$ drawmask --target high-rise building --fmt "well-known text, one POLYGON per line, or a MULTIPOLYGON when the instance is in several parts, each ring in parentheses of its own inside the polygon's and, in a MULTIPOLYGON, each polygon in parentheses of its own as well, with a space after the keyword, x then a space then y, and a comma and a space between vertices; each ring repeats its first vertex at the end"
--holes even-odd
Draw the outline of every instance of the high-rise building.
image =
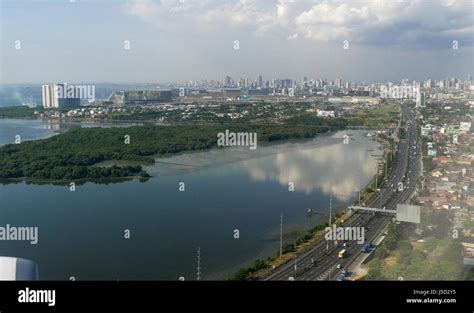
POLYGON ((258 87, 262 87, 263 85, 263 77, 260 75, 258 75, 257 80, 257 85, 258 87))
POLYGON ((65 84, 58 84, 42 85, 42 90, 43 108, 52 108, 75 107, 80 106, 80 99, 75 93, 75 88, 72 93, 74 95, 70 97, 68 87, 70 88, 75 86, 65 84))
POLYGON ((58 84, 44 85, 42 86, 43 102, 43 107, 49 109, 55 108, 76 107, 81 105, 81 101, 80 97, 76 95, 76 90, 74 86, 65 84, 58 84), (72 91, 72 94, 69 92, 72 91))
POLYGON ((453 77, 449 82, 449 88, 455 88, 456 82, 457 84, 457 79, 453 77))
POLYGON ((245 86, 249 88, 251 87, 252 83, 251 79, 250 78, 246 78, 246 81, 245 86))
POLYGON ((281 86, 284 87, 290 88, 293 87, 293 80, 291 79, 282 79, 280 82, 281 86))
POLYGON ((233 87, 234 83, 232 78, 229 76, 225 76, 223 80, 223 86, 226 87, 233 87))
POLYGON ((342 82, 342 80, 338 78, 338 79, 335 80, 335 85, 337 88, 341 88, 342 82))
POLYGON ((416 103, 416 107, 418 108, 425 107, 425 97, 424 92, 420 91, 417 92, 416 103))
POLYGON ((55 85, 43 85, 42 88, 42 93, 43 107, 46 108, 58 108, 59 104, 57 94, 55 91, 55 85))

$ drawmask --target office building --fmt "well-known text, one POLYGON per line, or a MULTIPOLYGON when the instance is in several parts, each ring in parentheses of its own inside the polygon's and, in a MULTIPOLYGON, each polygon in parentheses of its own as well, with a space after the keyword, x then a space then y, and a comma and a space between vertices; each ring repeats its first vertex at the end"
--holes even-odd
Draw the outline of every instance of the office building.
POLYGON ((425 107, 425 96, 424 92, 418 91, 416 97, 416 108, 425 107))
POLYGON ((62 84, 51 84, 42 86, 42 92, 43 108, 63 108, 76 107, 80 106, 80 98, 75 95, 75 91, 71 97, 68 91, 68 87, 66 83, 62 84))

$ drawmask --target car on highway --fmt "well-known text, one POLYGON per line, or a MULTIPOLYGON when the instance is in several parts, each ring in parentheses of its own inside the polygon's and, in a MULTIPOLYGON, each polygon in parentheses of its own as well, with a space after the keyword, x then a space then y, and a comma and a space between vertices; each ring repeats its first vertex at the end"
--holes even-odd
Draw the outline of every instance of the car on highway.
POLYGON ((337 281, 344 281, 345 279, 345 275, 343 274, 341 274, 337 277, 337 281))
POLYGON ((370 250, 372 247, 372 242, 371 242, 364 244, 364 245, 361 250, 363 253, 367 253, 371 251, 370 250))
POLYGON ((346 250, 345 249, 341 250, 338 254, 339 259, 340 258, 344 258, 344 257, 346 254, 346 250))

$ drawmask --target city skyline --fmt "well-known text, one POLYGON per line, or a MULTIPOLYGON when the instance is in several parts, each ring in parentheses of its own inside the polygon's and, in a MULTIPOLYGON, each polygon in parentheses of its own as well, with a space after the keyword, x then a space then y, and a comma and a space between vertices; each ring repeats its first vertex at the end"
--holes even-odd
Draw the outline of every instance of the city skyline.
POLYGON ((158 87, 171 86, 176 87, 181 86, 186 87, 193 83, 198 85, 204 83, 213 83, 223 85, 225 80, 230 78, 234 87, 239 87, 239 81, 244 80, 255 84, 259 87, 257 83, 258 77, 262 77, 262 84, 268 83, 272 86, 272 82, 291 81, 295 85, 302 85, 305 78, 307 83, 320 81, 325 85, 338 87, 338 80, 343 88, 346 83, 357 84, 357 86, 384 85, 388 84, 411 85, 416 83, 421 84, 425 83, 429 81, 434 82, 448 82, 452 81, 461 82, 468 82, 472 81, 472 75, 468 73, 464 76, 427 77, 419 80, 407 77, 402 77, 393 79, 364 81, 365 80, 347 80, 337 77, 315 77, 304 75, 301 77, 287 77, 283 76, 267 77, 260 75, 256 75, 245 77, 241 77, 225 75, 222 77, 205 77, 194 79, 185 79, 178 81, 158 81, 128 82, 100 81, 96 82, 92 81, 66 81, 62 80, 56 81, 26 82, 0 82, 0 85, 8 86, 21 85, 29 86, 55 84, 70 84, 74 85, 87 83, 101 85, 113 85, 146 86, 148 85, 158 87))
POLYGON ((207 79, 220 79, 227 75, 236 78, 244 77, 288 78, 300 80, 304 76, 311 78, 328 77, 354 82, 398 81, 405 78, 418 81, 451 77, 466 78, 473 70, 473 31, 470 1, 461 0, 419 1, 298 1, 294 0, 266 1, 235 0, 225 1, 168 0, 156 1, 145 0, 125 1, 1 1, 1 83, 93 82, 130 83, 173 82, 207 79))

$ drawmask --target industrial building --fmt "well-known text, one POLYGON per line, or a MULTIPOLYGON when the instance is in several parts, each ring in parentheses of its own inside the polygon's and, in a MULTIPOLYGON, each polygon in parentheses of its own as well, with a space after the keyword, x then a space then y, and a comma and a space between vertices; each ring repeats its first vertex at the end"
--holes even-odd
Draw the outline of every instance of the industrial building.
POLYGON ((172 100, 173 92, 170 90, 139 90, 137 91, 117 91, 112 93, 109 98, 108 101, 112 102, 114 106, 118 106, 144 104, 153 104, 165 102, 168 102, 172 100))

